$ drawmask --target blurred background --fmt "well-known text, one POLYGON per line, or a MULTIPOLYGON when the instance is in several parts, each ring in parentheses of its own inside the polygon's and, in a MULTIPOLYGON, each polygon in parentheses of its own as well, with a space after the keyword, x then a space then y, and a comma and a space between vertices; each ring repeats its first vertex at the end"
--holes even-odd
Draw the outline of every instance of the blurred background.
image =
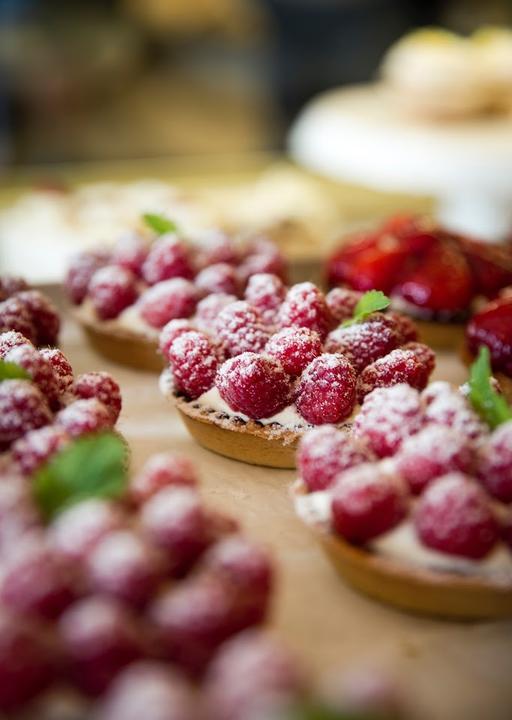
POLYGON ((4 171, 29 164, 91 160, 105 161, 166 156, 246 153, 281 150, 288 125, 302 105, 315 94, 329 87, 370 79, 389 45, 412 27, 435 23, 464 33, 484 23, 509 24, 512 20, 511 0, 427 0, 415 2, 408 0, 0 0, 0 166, 4 171))

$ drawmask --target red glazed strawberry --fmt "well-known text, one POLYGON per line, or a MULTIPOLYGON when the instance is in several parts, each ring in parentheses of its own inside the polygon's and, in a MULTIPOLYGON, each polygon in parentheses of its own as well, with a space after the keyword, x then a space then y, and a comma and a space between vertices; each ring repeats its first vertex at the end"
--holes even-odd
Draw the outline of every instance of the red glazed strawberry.
POLYGON ((477 560, 486 556, 498 540, 498 528, 487 495, 472 479, 461 473, 450 473, 431 483, 420 498, 416 507, 414 519, 417 534, 423 543, 428 547, 443 553, 470 558, 477 560))
POLYGON ((22 345, 31 345, 30 341, 23 335, 21 333, 14 330, 0 333, 0 358, 4 358, 11 348, 22 345))
POLYGON ((281 330, 272 336, 265 347, 265 353, 273 357, 280 362, 284 370, 289 374, 293 376, 298 376, 313 359, 322 353, 322 343, 318 334, 314 331, 307 328, 299 327, 288 327, 281 330))
POLYGON ((244 301, 240 301, 227 305, 219 314, 214 324, 218 338, 225 348, 229 356, 233 357, 246 352, 261 352, 269 338, 269 332, 257 310, 244 301))
POLYGON ((258 309, 265 324, 271 325, 276 323, 278 310, 284 299, 286 294, 286 289, 284 283, 278 276, 266 273, 261 273, 250 276, 245 291, 245 299, 254 307, 258 309))
POLYGON ((169 321, 163 328, 159 337, 159 349, 163 357, 167 359, 169 350, 175 339, 180 335, 186 332, 194 331, 195 329, 190 321, 182 318, 183 319, 174 319, 169 321))
POLYGON ((29 476, 55 454, 61 450, 70 440, 68 435, 61 427, 49 425, 38 429, 31 431, 16 441, 11 447, 12 458, 23 475, 29 476))
POLYGON ((297 459, 300 476, 310 492, 323 490, 331 486, 340 473, 350 468, 373 459, 373 454, 362 445, 358 443, 347 433, 328 425, 324 425, 313 429, 304 435, 300 443, 297 459))
POLYGON ((220 313, 226 306, 236 302, 238 297, 222 293, 213 293, 199 301, 196 308, 195 321, 200 330, 207 333, 212 331, 215 325, 215 320, 220 313))
POLYGON ((404 383, 418 389, 423 389, 428 381, 428 376, 413 351, 398 348, 366 367, 359 376, 357 391, 360 404, 366 395, 377 387, 389 387, 397 384, 404 383))
POLYGON ((300 381, 296 403, 299 413, 310 423, 315 425, 340 422, 350 416, 354 408, 356 399, 356 378, 354 370, 350 362, 342 355, 325 353, 312 361, 304 371, 300 381))
POLYGON ((509 247, 481 243, 464 238, 460 238, 461 248, 469 262, 473 274, 475 289, 475 293, 492 297, 502 288, 512 283, 512 264, 509 247))
POLYGON ((171 345, 168 356, 175 383, 177 390, 189 398, 194 399, 210 389, 214 385, 218 362, 216 349, 206 336, 197 332, 187 332, 178 336, 171 345))
POLYGON ((240 412, 249 417, 255 419, 271 417, 285 408, 291 401, 292 390, 291 379, 284 371, 279 363, 272 358, 246 352, 223 363, 218 372, 216 380, 216 384, 221 396, 235 413, 240 412))
POLYGON ((12 442, 28 432, 48 424, 51 420, 51 412, 45 399, 38 387, 25 380, 5 380, 0 385, 0 448, 12 442))
POLYGON ((77 254, 70 263, 65 281, 65 288, 72 303, 76 305, 80 305, 86 297, 90 281, 95 272, 109 263, 110 259, 110 254, 106 251, 101 250, 93 252, 88 251, 77 254))
POLYGON ((88 372, 78 376, 74 382, 72 391, 75 397, 79 399, 84 399, 95 398, 105 405, 111 414, 113 425, 117 422, 122 406, 122 401, 120 389, 118 384, 110 374, 106 372, 88 372))
POLYGON ((0 303, 0 333, 5 333, 11 331, 15 331, 27 338, 29 342, 35 342, 36 338, 36 330, 32 321, 27 307, 15 296, 13 296, 0 303))
POLYGON ((152 327, 161 328, 172 319, 189 317, 194 313, 198 298, 197 290, 194 284, 188 280, 181 278, 174 278, 156 284, 144 292, 139 301, 138 306, 141 317, 152 327))
POLYGON ((9 350, 4 357, 5 361, 14 363, 25 370, 29 374, 32 381, 41 391, 47 400, 51 407, 55 407, 57 403, 60 392, 59 384, 55 376, 52 365, 30 344, 18 345, 9 350))
POLYGON ((153 244, 142 268, 142 274, 144 279, 150 286, 168 279, 179 277, 191 279, 194 274, 187 247, 175 237, 169 236, 163 236, 153 244))
POLYGON ((138 295, 135 275, 122 267, 113 265, 108 265, 95 272, 90 281, 88 289, 88 294, 95 310, 100 319, 105 320, 116 318, 125 309, 133 304, 136 300, 138 295))
POLYGON ((120 238, 113 249, 111 260, 112 264, 117 265, 127 270, 140 277, 142 272, 142 267, 145 261, 149 251, 148 243, 138 233, 132 232, 124 235, 120 238))
POLYGON ((373 316, 370 320, 339 328, 330 333, 325 344, 325 349, 330 352, 346 354, 359 374, 366 366, 389 353, 399 345, 400 338, 396 331, 390 327, 384 317, 382 318, 373 316))
POLYGON ((477 469, 478 477, 493 496, 504 502, 512 503, 512 421, 508 421, 498 427, 479 449, 477 469))
POLYGON ((82 563, 101 539, 110 533, 123 527, 125 522, 125 518, 118 507, 108 501, 94 498, 79 503, 60 513, 49 528, 49 536, 54 547, 63 555, 76 562, 82 563))
POLYGON ((227 263, 217 263, 204 268, 195 278, 196 287, 204 294, 217 293, 231 294, 236 296, 239 292, 239 281, 237 273, 234 267, 227 263))
POLYGON ((289 289, 285 299, 279 310, 278 317, 278 322, 281 328, 286 327, 305 327, 317 332, 323 341, 332 326, 332 317, 323 294, 316 286, 309 282, 305 282, 293 286, 289 289))
POLYGON ((65 429, 70 436, 75 438, 88 433, 92 433, 111 428, 113 424, 111 411, 101 402, 95 398, 77 400, 72 403, 59 412, 55 417, 55 423, 59 426, 65 429))
POLYGON ((23 278, 14 276, 5 275, 0 277, 0 302, 18 293, 29 289, 27 282, 23 278))
POLYGON ((466 338, 469 351, 476 356, 481 345, 486 345, 490 349, 492 367, 496 370, 501 370, 506 374, 512 376, 512 297, 505 297, 488 304, 482 311, 473 316, 469 322, 466 331, 466 338))
POLYGON ((188 487, 196 487, 198 483, 196 472, 193 463, 186 457, 171 452, 154 454, 145 464, 138 474, 134 475, 130 484, 130 495, 135 504, 141 504, 147 500, 164 487, 170 486, 177 487, 183 486, 188 487))
POLYGON ((338 324, 348 319, 352 318, 356 306, 363 293, 347 288, 334 287, 326 296, 326 301, 334 321, 338 324))
POLYGON ((407 510, 406 497, 397 479, 387 474, 373 463, 359 465, 344 472, 339 476, 332 490, 332 522, 334 531, 350 542, 358 544, 365 543, 395 527, 405 517, 407 510))
POLYGON ((17 294, 16 298, 23 303, 34 326, 36 334, 35 339, 36 346, 51 345, 55 345, 58 341, 58 336, 60 328, 60 319, 57 308, 47 297, 37 290, 28 290, 17 294))
POLYGON ((58 348, 43 348, 38 352, 43 358, 49 362, 53 369, 54 374, 58 387, 58 393, 61 396, 68 391, 73 383, 73 371, 71 365, 65 355, 58 348))

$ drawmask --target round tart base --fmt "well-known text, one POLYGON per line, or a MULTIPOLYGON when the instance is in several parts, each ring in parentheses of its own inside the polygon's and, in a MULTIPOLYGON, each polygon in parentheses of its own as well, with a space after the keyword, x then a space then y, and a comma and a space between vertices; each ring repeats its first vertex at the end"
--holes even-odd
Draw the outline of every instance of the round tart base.
POLYGON ((493 619, 512 617, 512 587, 502 586, 483 580, 420 568, 411 568, 351 545, 343 540, 330 534, 323 534, 321 541, 325 551, 342 577, 357 590, 379 601, 412 613, 431 616, 464 620, 493 619))
POLYGON ((461 323, 446 323, 422 320, 411 316, 418 329, 419 337, 420 341, 434 348, 442 350, 448 350, 456 348, 459 346, 464 337, 465 325, 461 323))

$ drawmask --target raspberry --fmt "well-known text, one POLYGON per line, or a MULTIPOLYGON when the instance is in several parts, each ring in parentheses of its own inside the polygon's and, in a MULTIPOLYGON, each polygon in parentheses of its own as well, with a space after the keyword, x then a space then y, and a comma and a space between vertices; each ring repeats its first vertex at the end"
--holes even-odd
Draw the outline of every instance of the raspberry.
POLYGON ((46 401, 39 388, 25 380, 5 380, 0 385, 0 446, 8 444, 30 431, 48 424, 51 420, 51 413, 46 401))
POLYGON ((361 403, 366 395, 377 387, 389 387, 397 384, 404 383, 418 389, 423 389, 428 379, 425 375, 424 369, 413 351, 398 348, 364 368, 358 379, 358 401, 361 403))
POLYGON ((37 349, 29 343, 25 345, 18 345, 9 350, 4 357, 5 361, 14 363, 27 371, 32 381, 41 391, 52 408, 58 404, 59 392, 59 384, 56 378, 51 363, 39 353, 37 349))
POLYGON ((313 429, 305 434, 301 440, 297 458, 297 463, 301 478, 307 486, 310 492, 324 490, 332 485, 338 474, 361 463, 373 460, 371 452, 357 442, 347 433, 328 425, 324 425, 313 429))
POLYGON ((95 398, 101 402, 110 412, 112 419, 112 426, 116 423, 120 414, 122 405, 122 401, 120 389, 118 384, 108 372, 89 372, 79 375, 76 379, 73 385, 73 393, 76 398, 84 400, 84 399, 95 398))
POLYGON ((324 353, 312 361, 304 371, 300 380, 296 405, 299 412, 308 422, 315 425, 340 422, 350 416, 354 408, 356 399, 356 378, 354 370, 350 362, 342 355, 324 353))
POLYGON ((226 349, 229 356, 233 357, 245 352, 261 352, 269 338, 269 333, 261 318, 259 312, 243 300, 227 305, 219 314, 215 322, 215 327, 219 339, 226 349))
POLYGON ((366 321, 337 329, 330 333, 326 342, 325 349, 329 352, 343 353, 349 357, 355 369, 359 374, 368 365, 389 353, 397 347, 399 343, 398 333, 383 320, 375 319, 371 321, 366 321))
POLYGON ((236 270, 232 265, 225 263, 217 263, 204 268, 195 278, 195 284, 204 294, 217 293, 221 293, 234 295, 238 295, 239 291, 239 279, 236 270))
POLYGON ((333 288, 326 296, 326 303, 336 324, 338 324, 353 317, 356 306, 363 293, 346 288, 333 288))
POLYGON ((22 345, 31 345, 30 341, 23 335, 19 332, 12 330, 0 334, 0 358, 4 358, 5 356, 11 348, 22 345))
POLYGON ((171 320, 178 318, 188 318, 194 313, 198 298, 197 289, 191 281, 178 277, 157 283, 144 292, 139 301, 139 312, 142 318, 152 327, 161 328, 171 320))
POLYGON ((0 302, 18 293, 29 289, 28 283, 23 278, 19 277, 5 275, 0 277, 0 302))
POLYGON ((262 319, 265 324, 272 325, 277 322, 277 318, 278 310, 286 295, 286 289, 284 284, 278 276, 266 273, 259 273, 250 276, 245 291, 245 300, 259 311, 262 319))
POLYGON ((292 326, 309 328, 317 332, 323 341, 326 337, 332 324, 332 318, 324 296, 316 286, 309 282, 304 282, 291 287, 288 291, 285 299, 279 310, 278 319, 280 327, 287 327, 292 326))
POLYGON ((228 305, 237 301, 237 297, 233 295, 229 295, 222 293, 212 293, 201 300, 197 305, 195 319, 200 330, 204 332, 210 332, 214 327, 215 320, 222 310, 228 305))
POLYGON ((54 375, 58 388, 58 394, 61 396, 69 390, 73 382, 73 371, 71 365, 65 355, 58 348, 43 348, 38 352, 43 358, 49 362, 53 369, 54 375))
POLYGON ((179 392, 191 399, 195 399, 208 390, 214 385, 218 362, 216 351, 213 345, 205 335, 197 332, 187 332, 178 336, 171 345, 168 355, 170 364, 173 374, 175 384, 179 392))
POLYGON ((0 333, 6 333, 10 331, 15 331, 26 337, 29 342, 35 342, 36 338, 36 331, 27 308, 17 297, 14 296, 0 303, 0 333))
POLYGON ((470 444, 465 437, 448 428, 434 425, 430 425, 422 429, 419 433, 408 438, 404 441, 400 450, 395 457, 395 467, 398 473, 407 481, 412 492, 418 495, 434 479, 452 471, 468 472, 473 465, 474 453, 470 444))
POLYGON ((118 507, 107 501, 94 498, 79 503, 61 512, 53 522, 49 529, 49 536, 53 546, 63 555, 77 562, 83 562, 104 536, 123 527, 124 523, 124 518, 118 507))
POLYGON ((199 484, 193 463, 187 457, 168 452, 153 455, 145 464, 140 472, 132 478, 130 485, 130 496, 137 505, 143 503, 164 487, 173 486, 195 487, 199 484))
POLYGON ((392 324, 392 326, 397 332, 400 338, 399 342, 402 344, 416 342, 418 338, 418 332, 416 326, 411 318, 405 314, 392 311, 388 311, 385 316, 392 324))
POLYGON ((63 428, 68 432, 70 436, 75 438, 87 433, 97 432, 106 429, 111 428, 113 424, 111 412, 105 405, 95 398, 90 399, 76 400, 58 413, 55 418, 55 423, 63 428))
POLYGON ((142 274, 142 266, 145 261, 149 251, 148 244, 140 235, 135 232, 130 232, 122 236, 118 241, 113 249, 111 260, 112 264, 117 265, 129 271, 138 276, 142 274))
POLYGON ((267 243, 261 243, 256 247, 256 251, 248 255, 241 263, 239 267, 239 275, 244 285, 250 277, 259 274, 272 274, 284 279, 286 275, 286 263, 283 257, 279 251, 271 242, 267 243))
POLYGON ((67 445, 70 439, 66 432, 63 429, 56 426, 50 425, 31 431, 24 436, 18 439, 11 447, 12 458, 23 475, 29 476, 54 455, 67 445))
POLYGON ((135 276, 129 271, 119 266, 113 265, 108 265, 96 271, 89 282, 88 293, 95 311, 102 320, 114 319, 125 309, 133 304, 136 300, 138 295, 135 276))
POLYGON ((34 326, 35 330, 35 344, 38 346, 57 344, 60 327, 60 318, 56 306, 45 296, 40 292, 36 290, 28 290, 17 294, 17 299, 23 303, 34 326))
POLYGON ((351 543, 363 544, 395 527, 405 517, 407 510, 406 497, 396 478, 387 474, 372 462, 358 466, 342 473, 332 489, 332 520, 334 530, 351 543))
POLYGON ((428 346, 422 343, 416 342, 409 342, 402 346, 402 350, 409 350, 413 352, 423 368, 424 379, 422 387, 426 386, 428 379, 434 370, 436 365, 436 356, 434 351, 428 346))
POLYGON ((195 329, 193 325, 187 319, 172 319, 163 328, 159 337, 159 349, 164 358, 168 358, 168 353, 171 346, 175 339, 180 335, 186 332, 194 331, 195 329))
POLYGON ((280 362, 284 370, 289 374, 295 376, 300 375, 305 368, 311 361, 322 353, 322 343, 319 336, 315 331, 305 328, 288 327, 281 330, 271 337, 265 348, 265 353, 273 357, 280 362))
POLYGON ((414 519, 416 531, 421 541, 428 547, 441 552, 478 560, 487 555, 498 540, 498 527, 485 492, 469 477, 460 473, 451 473, 432 482, 421 496, 415 509, 414 519))
POLYGON ((235 412, 240 412, 253 419, 265 418, 270 417, 281 411, 290 403, 292 391, 291 380, 276 360, 245 351, 240 355, 225 362, 219 369, 216 380, 216 384, 221 396, 235 412))
POLYGON ((508 503, 512 503, 512 421, 508 421, 497 428, 481 447, 478 456, 477 475, 490 493, 496 498, 508 503))
POLYGON ((206 515, 202 507, 200 499, 196 491, 190 488, 169 486, 162 489, 154 495, 143 505, 140 516, 141 527, 150 541, 164 552, 168 560, 169 572, 176 577, 181 576, 189 570, 207 546, 209 542, 209 538, 206 515))
POLYGON ((93 596, 82 600, 71 606, 59 620, 59 634, 66 657, 68 673, 71 679, 84 693, 95 696, 104 692, 122 669, 132 662, 140 658, 143 653, 136 626, 133 618, 128 611, 112 599, 93 596))
POLYGON ((34 531, 40 526, 40 519, 34 502, 31 488, 26 479, 16 475, 9 476, 5 472, 0 487, 0 554, 5 557, 13 547, 17 546, 25 535, 34 531))
POLYGON ((429 405, 439 397, 450 396, 454 393, 454 389, 452 385, 445 381, 436 381, 429 384, 421 394, 421 397, 425 405, 429 405))
POLYGON ((348 668, 340 678, 338 673, 334 674, 328 687, 324 689, 322 694, 327 703, 329 710, 340 713, 342 717, 400 718, 406 715, 401 686, 397 684, 396 680, 379 667, 366 664, 348 668))
POLYGON ((142 275, 144 279, 150 286, 168 279, 179 277, 190 279, 193 277, 193 271, 187 247, 177 239, 171 236, 163 236, 153 244, 145 261, 142 267, 142 275))
POLYGON ((475 440, 486 434, 487 430, 475 412, 473 411, 468 402, 459 392, 452 388, 442 391, 429 402, 426 409, 425 416, 428 423, 449 427, 468 438, 475 440))
POLYGON ((65 289, 72 303, 76 305, 80 305, 86 297, 91 279, 97 270, 105 266, 110 260, 109 252, 100 250, 93 252, 88 251, 77 254, 70 263, 65 281, 65 289))
POLYGON ((419 393, 408 385, 402 384, 386 388, 377 388, 365 397, 362 407, 355 419, 353 429, 354 435, 366 443, 379 458, 394 455, 400 447, 405 438, 418 432, 424 422, 424 414, 419 393))
POLYGON ((228 263, 233 265, 239 263, 239 253, 235 242, 222 231, 215 229, 202 234, 201 240, 202 244, 198 250, 196 256, 196 266, 200 269, 219 263, 228 263))

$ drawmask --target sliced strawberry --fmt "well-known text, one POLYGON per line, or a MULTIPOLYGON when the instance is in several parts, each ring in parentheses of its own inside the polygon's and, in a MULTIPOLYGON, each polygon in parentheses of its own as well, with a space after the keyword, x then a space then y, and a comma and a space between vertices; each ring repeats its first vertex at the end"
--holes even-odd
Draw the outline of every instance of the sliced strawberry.
POLYGON ((471 319, 467 327, 466 334, 467 344, 471 353, 477 354, 480 346, 485 345, 489 348, 491 355, 491 362, 494 369, 504 371, 507 375, 512 375, 512 297, 506 297, 488 304, 485 308, 471 319))
POLYGON ((462 238, 460 240, 462 250, 470 265, 474 280, 475 292, 490 297, 494 296, 500 289, 512 283, 512 248, 508 246, 493 246, 462 238))

